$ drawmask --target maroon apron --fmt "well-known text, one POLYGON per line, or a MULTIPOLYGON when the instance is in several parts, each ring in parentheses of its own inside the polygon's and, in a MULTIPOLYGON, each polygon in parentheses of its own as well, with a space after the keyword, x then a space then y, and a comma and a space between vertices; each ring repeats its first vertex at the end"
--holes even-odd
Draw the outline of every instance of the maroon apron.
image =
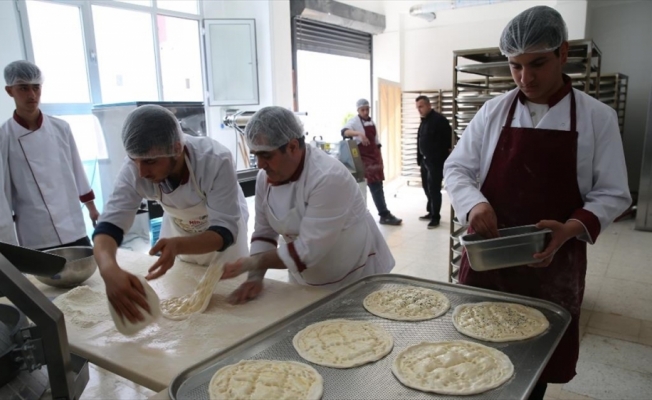
POLYGON ((385 179, 383 162, 380 149, 376 144, 376 139, 377 133, 374 123, 368 126, 364 125, 366 121, 359 117, 365 132, 365 134, 370 143, 366 146, 360 143, 358 146, 365 169, 365 177, 368 184, 382 181, 385 179))
MULTIPOLYGON (((576 130, 576 107, 574 93, 571 89, 571 131, 511 127, 517 103, 518 95, 513 101, 504 127, 495 149, 491 165, 481 191, 496 212, 499 229, 539 223, 543 219, 554 220, 565 223, 574 211, 584 205, 577 181, 577 164, 578 134, 576 130)), ((585 287, 586 261, 586 243, 574 238, 567 241, 558 251, 548 267, 537 268, 522 266, 482 272, 471 270, 467 254, 463 254, 460 270, 460 283, 468 285, 522 295, 550 301, 563 307, 571 313, 572 321, 540 378, 540 382, 555 383, 568 383, 575 375, 575 368, 579 353, 579 315, 585 287)))

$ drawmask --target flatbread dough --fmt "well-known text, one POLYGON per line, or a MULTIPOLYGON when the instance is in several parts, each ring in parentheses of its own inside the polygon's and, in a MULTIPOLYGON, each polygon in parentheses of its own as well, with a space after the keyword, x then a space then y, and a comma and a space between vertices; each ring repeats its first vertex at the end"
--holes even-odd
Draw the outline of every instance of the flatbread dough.
POLYGON ((289 361, 249 360, 221 368, 213 376, 209 385, 209 395, 211 400, 234 400, 257 399, 263 400, 274 399, 284 400, 297 399, 317 400, 321 398, 323 393, 323 378, 315 369, 306 364, 289 361))
POLYGON ((437 291, 425 288, 410 286, 404 286, 395 288, 376 291, 370 294, 364 299, 363 304, 366 310, 375 315, 392 320, 415 321, 426 320, 436 318, 446 313, 450 307, 450 303, 447 297, 437 291))
POLYGON ((393 347, 393 337, 381 327, 370 322, 341 319, 333 319, 312 324, 296 334, 293 339, 294 347, 301 357, 308 361, 316 364, 334 368, 350 368, 377 361, 390 353, 393 347))
POLYGON ((479 344, 467 341, 447 341, 449 342, 423 343, 409 347, 401 352, 395 359, 392 366, 392 371, 399 381, 406 386, 422 391, 448 395, 469 395, 482 393, 495 388, 501 385, 511 378, 514 372, 514 367, 509 358, 499 350, 479 344))
POLYGON ((160 301, 158 296, 154 290, 142 276, 137 276, 137 277, 143 286, 146 294, 146 299, 150 309, 150 314, 137 304, 136 306, 143 316, 144 314, 144 320, 132 324, 128 319, 120 317, 109 301, 109 310, 117 330, 124 335, 127 336, 133 335, 146 327, 159 318, 161 314, 161 310, 159 305, 160 301))
POLYGON ((165 318, 173 320, 182 320, 187 318, 191 315, 197 313, 203 313, 210 302, 215 286, 220 279, 223 273, 223 263, 216 263, 209 266, 194 292, 190 294, 163 300, 160 304, 162 314, 165 318))
POLYGON ((523 340, 537 336, 547 330, 549 326, 549 321, 539 310, 519 304, 498 302, 482 302, 458 305, 453 312, 453 324, 460 333, 476 339, 492 342, 502 342, 523 340))

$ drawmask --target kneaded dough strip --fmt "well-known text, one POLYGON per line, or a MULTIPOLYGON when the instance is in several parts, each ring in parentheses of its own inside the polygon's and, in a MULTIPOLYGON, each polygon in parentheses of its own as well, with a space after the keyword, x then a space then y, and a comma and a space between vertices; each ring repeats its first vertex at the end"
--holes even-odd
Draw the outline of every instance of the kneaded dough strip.
POLYGON ((160 305, 162 314, 165 318, 173 320, 182 320, 187 318, 191 315, 197 313, 203 313, 210 302, 215 286, 220 279, 223 273, 223 263, 216 263, 209 266, 193 293, 186 295, 172 298, 161 301, 160 305))

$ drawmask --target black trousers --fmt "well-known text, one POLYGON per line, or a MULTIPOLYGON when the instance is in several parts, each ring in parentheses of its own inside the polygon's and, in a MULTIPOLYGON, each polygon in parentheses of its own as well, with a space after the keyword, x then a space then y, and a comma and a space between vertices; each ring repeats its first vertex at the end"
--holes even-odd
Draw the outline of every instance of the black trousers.
POLYGON ((73 242, 57 246, 45 248, 37 249, 41 251, 54 249, 66 247, 79 246, 92 246, 90 239, 86 236, 74 242, 73 242))
POLYGON ((379 216, 384 217, 389 216, 390 212, 387 208, 384 193, 383 184, 382 180, 378 182, 368 183, 367 185, 369 188, 375 205, 378 211, 379 216))
POLYGON ((441 186, 443 178, 443 163, 436 163, 438 164, 429 163, 424 159, 421 163, 421 174, 422 186, 426 195, 428 200, 427 205, 427 212, 431 214, 431 221, 435 222, 439 222, 441 218, 440 215, 442 201, 441 186))

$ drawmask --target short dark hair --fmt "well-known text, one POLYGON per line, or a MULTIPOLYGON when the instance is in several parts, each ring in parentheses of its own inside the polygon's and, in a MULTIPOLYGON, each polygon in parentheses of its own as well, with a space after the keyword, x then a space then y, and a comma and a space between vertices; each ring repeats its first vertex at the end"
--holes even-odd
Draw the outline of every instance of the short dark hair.
MULTIPOLYGON (((305 147, 305 136, 302 137, 297 139, 297 140, 299 144, 299 148, 304 149, 305 147)), ((279 147, 280 152, 284 154, 286 153, 287 147, 289 143, 289 142, 279 147)))
POLYGON ((424 95, 421 95, 416 98, 415 102, 418 102, 422 100, 427 104, 430 104, 430 101, 428 97, 424 95))

